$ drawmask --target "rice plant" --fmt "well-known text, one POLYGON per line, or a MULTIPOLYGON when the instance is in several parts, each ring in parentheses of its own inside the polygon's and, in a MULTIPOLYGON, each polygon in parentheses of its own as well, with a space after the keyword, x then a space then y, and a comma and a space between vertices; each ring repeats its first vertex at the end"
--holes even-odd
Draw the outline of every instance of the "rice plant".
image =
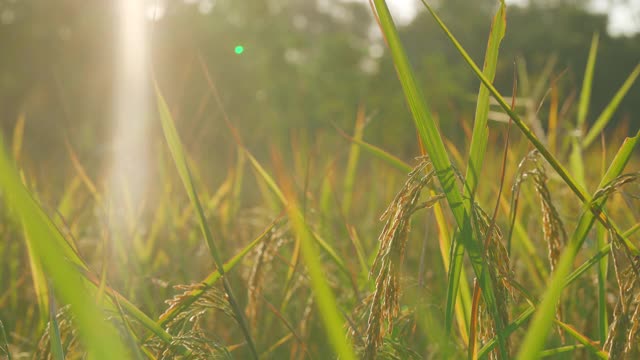
POLYGON ((22 168, 21 147, 29 140, 23 116, 17 121, 11 141, 0 135, 0 235, 1 277, 0 308, 12 317, 0 320, 0 355, 9 359, 229 359, 332 359, 478 359, 591 358, 632 359, 640 357, 640 211, 640 163, 636 148, 640 135, 623 138, 602 132, 640 73, 639 63, 589 129, 587 119, 599 38, 592 42, 578 103, 566 110, 568 127, 558 127, 560 92, 548 73, 540 80, 549 90, 552 106, 520 107, 515 83, 510 104, 494 85, 501 43, 508 29, 506 4, 499 0, 490 28, 483 66, 478 66, 428 2, 422 4, 479 81, 472 124, 462 147, 445 136, 424 92, 384 0, 370 0, 371 11, 388 48, 412 119, 401 119, 415 126, 413 161, 405 161, 391 149, 368 142, 366 129, 372 113, 364 100, 355 113, 353 130, 310 138, 291 131, 289 148, 254 149, 227 114, 204 57, 199 58, 200 69, 223 120, 229 149, 228 161, 199 159, 180 125, 178 112, 160 82, 154 82, 157 125, 163 136, 157 141, 157 170, 162 185, 140 203, 130 203, 123 211, 127 220, 120 232, 110 231, 108 189, 105 179, 89 172, 68 142, 69 161, 74 169, 62 194, 48 194, 39 187, 45 181, 22 168), (213 186, 202 170, 214 166, 225 176, 213 186), (497 112, 507 121, 493 121, 497 112))

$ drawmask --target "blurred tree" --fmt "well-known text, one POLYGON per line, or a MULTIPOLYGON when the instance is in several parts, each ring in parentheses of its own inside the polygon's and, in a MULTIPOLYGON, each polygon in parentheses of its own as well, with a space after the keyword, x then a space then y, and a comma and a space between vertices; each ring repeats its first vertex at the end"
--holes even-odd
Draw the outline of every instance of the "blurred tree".
MULTIPOLYGON (((353 125, 357 104, 364 104, 371 114, 376 114, 367 130, 367 138, 393 149, 400 154, 416 154, 408 138, 416 136, 390 59, 366 3, 335 0, 201 1, 166 1, 161 19, 151 22, 154 72, 192 149, 197 146, 201 153, 229 153, 231 142, 197 60, 200 53, 214 79, 226 111, 250 145, 262 149, 272 143, 288 144, 292 127, 314 135, 325 132, 335 135, 332 124, 348 129, 353 125), (234 53, 237 45, 244 46, 242 54, 234 53)), ((21 112, 27 112, 26 152, 34 159, 67 163, 62 137, 66 133, 84 157, 101 160, 109 143, 113 82, 115 20, 112 2, 12 0, 0 2, 0 43, 4 56, 0 57, 0 124, 7 135, 21 112)), ((590 121, 605 105, 638 61, 640 37, 614 38, 605 33, 607 17, 586 12, 583 1, 555 1, 542 4, 532 1, 530 7, 509 6, 507 36, 503 44, 497 85, 510 92, 513 58, 522 55, 531 74, 539 73, 548 56, 558 55, 557 74, 566 68, 573 88, 579 88, 592 33, 601 32, 590 121)), ((468 99, 477 92, 478 82, 431 18, 422 10, 412 23, 399 30, 433 111, 438 115, 443 130, 449 137, 460 140, 459 119, 472 117, 474 103, 468 99)), ((473 1, 453 0, 437 2, 439 12, 479 65, 482 60, 496 0, 473 1)), ((640 113, 640 92, 636 84, 621 106, 618 115, 640 113)), ((98 168, 100 161, 90 162, 98 168)))
MULTIPOLYGON (((569 70, 564 76, 569 82, 569 90, 580 90, 591 41, 593 34, 599 33, 600 37, 591 97, 591 106, 588 121, 594 121, 640 60, 640 33, 630 37, 612 37, 607 32, 607 15, 590 13, 581 7, 583 2, 575 2, 581 6, 561 4, 549 7, 531 6, 526 8, 510 7, 508 14, 508 30, 503 49, 503 60, 509 60, 519 55, 526 60, 529 73, 534 74, 540 73, 545 63, 551 55, 557 56, 556 74, 569 70), (535 22, 538 26, 529 26, 535 22)), ((615 122, 629 115, 640 112, 640 85, 636 82, 618 109, 611 126, 615 126, 615 122)), ((498 81, 503 88, 507 88, 511 82, 509 72, 503 72, 498 81)), ((639 118, 632 119, 636 124, 629 129, 635 132, 640 124, 639 118)))

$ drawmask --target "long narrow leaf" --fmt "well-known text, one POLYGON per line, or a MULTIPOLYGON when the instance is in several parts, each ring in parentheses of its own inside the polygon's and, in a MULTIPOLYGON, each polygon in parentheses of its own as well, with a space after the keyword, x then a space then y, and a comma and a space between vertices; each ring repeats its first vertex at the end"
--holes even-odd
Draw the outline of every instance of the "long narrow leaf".
POLYGON ((12 140, 12 154, 15 161, 19 162, 21 154, 24 137, 24 132, 26 120, 26 114, 23 112, 21 112, 18 117, 18 119, 14 127, 13 135, 12 140))
POLYGON ((559 325, 563 329, 570 335, 579 342, 593 355, 600 359, 610 359, 607 353, 599 349, 595 343, 591 340, 576 330, 576 329, 569 325, 560 321, 556 320, 555 323, 559 325))
POLYGON ((56 293, 62 303, 71 304, 71 310, 75 316, 81 341, 92 359, 100 359, 127 358, 127 350, 112 324, 105 321, 102 313, 86 290, 84 281, 77 270, 76 266, 84 267, 83 263, 62 237, 48 217, 34 200, 22 183, 16 170, 11 164, 5 150, 4 145, 0 136, 0 190, 4 195, 7 207, 13 209, 15 216, 23 222, 26 233, 26 237, 32 241, 32 250, 46 273, 50 278, 56 293))
POLYGON ((49 332, 49 336, 51 355, 54 360, 65 360, 64 352, 62 344, 60 331, 58 322, 56 316, 56 310, 54 301, 53 296, 49 295, 49 332))
MULTIPOLYGON (((464 198, 474 201, 479 175, 481 171, 489 135, 489 130, 487 122, 490 102, 490 93, 484 85, 480 85, 476 107, 475 118, 469 153, 469 159, 465 178, 466 184, 464 188, 464 198)), ((506 5, 502 0, 500 6, 493 19, 484 62, 484 74, 488 79, 493 80, 496 72, 500 45, 506 30, 506 5)), ((445 328, 450 329, 457 296, 456 289, 460 287, 462 268, 459 264, 453 263, 462 261, 462 242, 456 242, 450 266, 454 271, 449 273, 449 288, 445 312, 445 328)), ((466 282, 463 286, 467 286, 466 282)))
MULTIPOLYGON (((590 104, 590 99, 592 87, 592 81, 595 68, 596 55, 598 46, 599 35, 595 33, 592 39, 589 55, 584 75, 578 107, 577 129, 581 137, 590 104)), ((586 189, 584 163, 581 143, 577 137, 571 138, 572 149, 570 159, 570 164, 573 175, 576 181, 582 188, 586 189)))
POLYGON ((34 245, 32 240, 27 238, 27 229, 24 228, 25 240, 33 284, 36 298, 40 312, 41 325, 45 325, 50 311, 49 302, 51 298, 49 286, 48 286, 46 277, 39 259, 36 254, 35 250, 33 248, 34 245))
MULTIPOLYGON (((600 342, 604 344, 606 340, 609 327, 607 305, 607 280, 608 258, 604 256, 599 262, 597 271, 598 279, 598 333, 600 342)), ((607 239, 607 230, 601 226, 597 228, 597 247, 600 249, 608 244, 607 239)))
MULTIPOLYGON (((351 206, 353 198, 353 191, 355 180, 357 167, 360 155, 360 146, 353 142, 350 147, 344 181, 343 190, 342 211, 345 216, 348 216, 351 206)), ((358 140, 362 140, 365 124, 365 115, 364 108, 360 106, 357 114, 353 138, 358 140)))
POLYGON ((594 72, 599 39, 599 34, 595 33, 593 36, 583 80, 581 92, 578 107, 577 127, 581 130, 585 123, 590 103, 593 76, 594 72))
POLYGON ((571 140, 572 149, 569 158, 570 167, 576 183, 584 189, 586 189, 586 185, 584 165, 584 161, 582 152, 582 148, 579 141, 576 137, 572 137, 571 140))
MULTIPOLYGON (((467 281, 460 283, 457 301, 455 303, 455 309, 456 319, 463 341, 468 342, 469 335, 468 334, 467 325, 470 319, 471 305, 471 293, 467 281)), ((449 226, 445 218, 440 203, 436 203, 433 208, 435 218, 438 228, 439 244, 441 255, 445 269, 450 269, 451 235, 449 232, 449 226)), ((464 269, 461 269, 461 278, 466 279, 467 277, 464 269)), ((431 191, 430 195, 435 197, 435 192, 431 191)))
POLYGON ((394 168, 405 174, 410 172, 412 169, 412 167, 397 157, 378 147, 362 140, 346 136, 346 138, 363 148, 365 151, 394 168))
POLYGON ((582 142, 582 147, 587 148, 598 136, 610 121, 618 106, 632 86, 637 78, 640 74, 640 64, 638 64, 614 96, 611 101, 602 112, 596 120, 590 129, 582 142))
MULTIPOLYGON (((489 110, 490 94, 486 86, 481 84, 479 90, 473 130, 469 152, 469 160, 467 165, 465 195, 466 196, 474 197, 486 150, 489 134, 487 122, 489 110)), ((504 36, 506 29, 506 7, 504 1, 501 1, 500 6, 493 20, 484 61, 484 65, 483 72, 488 80, 493 81, 495 76, 498 59, 500 44, 504 36)))

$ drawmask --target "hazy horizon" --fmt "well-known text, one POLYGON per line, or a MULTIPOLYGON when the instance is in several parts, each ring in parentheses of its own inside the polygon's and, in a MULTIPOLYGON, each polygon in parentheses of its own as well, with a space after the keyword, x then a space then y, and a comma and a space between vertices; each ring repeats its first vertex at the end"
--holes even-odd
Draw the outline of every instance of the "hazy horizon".
MULTIPOLYGON (((612 4, 606 0, 592 0, 589 8, 596 13, 608 13, 609 17, 608 24, 608 30, 611 35, 632 35, 640 32, 640 20, 638 15, 640 14, 640 1, 630 1, 625 4, 616 2, 612 4)), ((387 2, 394 18, 401 24, 407 24, 414 18, 421 5, 420 0, 392 0, 387 2)), ((527 5, 531 0, 506 0, 507 5, 527 5)), ((369 1, 367 0, 341 0, 344 1, 369 1)))

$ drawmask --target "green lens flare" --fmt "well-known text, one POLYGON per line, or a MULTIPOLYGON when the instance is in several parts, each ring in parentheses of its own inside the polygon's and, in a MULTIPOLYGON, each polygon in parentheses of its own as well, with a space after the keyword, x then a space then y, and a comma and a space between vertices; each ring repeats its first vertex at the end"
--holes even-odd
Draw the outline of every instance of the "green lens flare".
POLYGON ((235 47, 235 53, 238 54, 242 54, 244 51, 244 47, 240 45, 239 45, 235 47))

